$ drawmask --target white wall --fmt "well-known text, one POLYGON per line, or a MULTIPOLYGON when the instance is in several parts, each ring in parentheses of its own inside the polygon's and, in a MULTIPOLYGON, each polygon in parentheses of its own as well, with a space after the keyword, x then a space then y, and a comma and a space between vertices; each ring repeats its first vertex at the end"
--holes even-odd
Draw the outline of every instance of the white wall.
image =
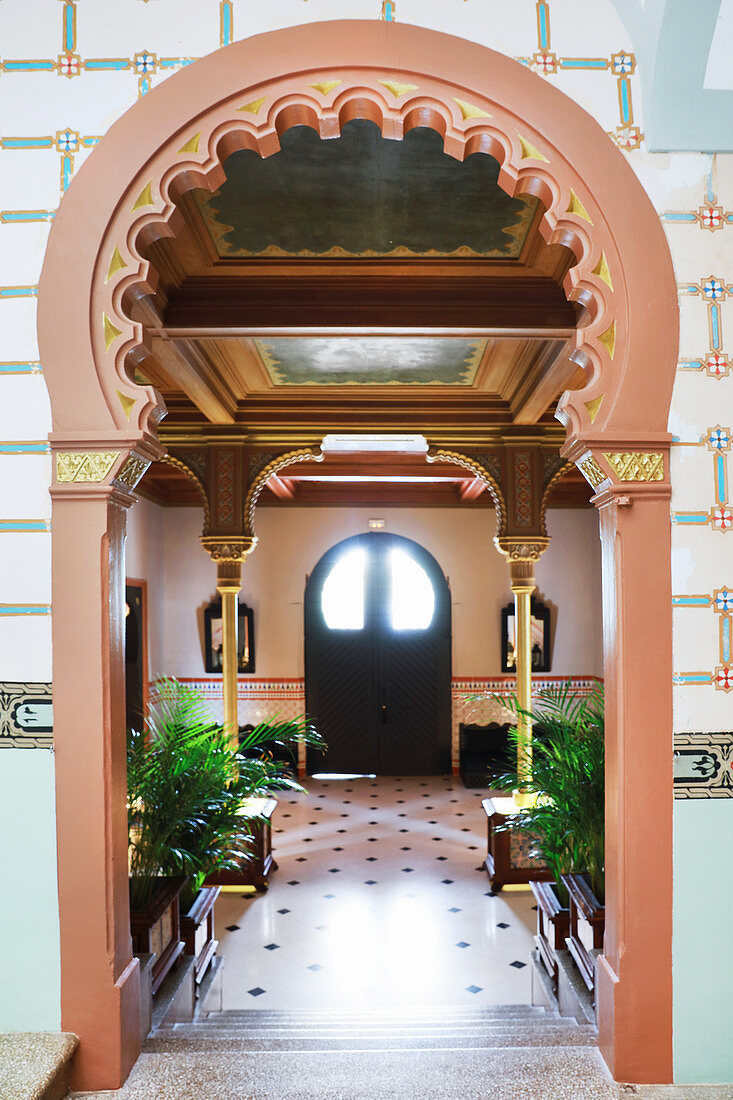
MULTIPOLYGON (((412 538, 431 552, 450 581, 453 609, 453 676, 466 678, 500 675, 500 609, 511 600, 506 564, 493 545, 495 521, 493 510, 447 509, 302 508, 294 507, 260 508, 257 514, 258 546, 244 566, 242 597, 255 611, 256 677, 303 677, 303 599, 306 576, 328 549, 343 539, 366 531, 368 518, 378 515, 386 520, 386 531, 412 538)), ((128 574, 150 580, 151 634, 160 637, 160 624, 153 624, 154 608, 163 609, 163 647, 150 645, 152 674, 164 672, 186 678, 204 675, 201 635, 201 610, 215 596, 216 570, 199 545, 201 512, 193 508, 161 508, 146 502, 129 517, 128 574), (163 534, 163 565, 155 559, 163 534)), ((600 587, 600 547, 596 512, 589 510, 553 510, 549 514, 550 547, 537 567, 538 595, 552 607, 553 642, 551 675, 602 675, 600 587)))

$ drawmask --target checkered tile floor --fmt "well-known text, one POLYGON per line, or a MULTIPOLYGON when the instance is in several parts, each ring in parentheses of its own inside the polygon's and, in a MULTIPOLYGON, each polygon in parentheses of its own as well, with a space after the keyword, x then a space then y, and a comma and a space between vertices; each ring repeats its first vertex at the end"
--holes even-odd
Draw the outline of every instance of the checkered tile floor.
POLYGON ((273 847, 278 866, 266 895, 242 896, 240 889, 224 891, 217 902, 216 921, 224 967, 224 1009, 411 1005, 478 1005, 524 1003, 530 1001, 530 954, 535 917, 530 889, 516 886, 493 896, 483 865, 486 848, 486 819, 480 804, 487 792, 466 790, 456 777, 309 780, 307 795, 281 794, 273 820, 273 847))

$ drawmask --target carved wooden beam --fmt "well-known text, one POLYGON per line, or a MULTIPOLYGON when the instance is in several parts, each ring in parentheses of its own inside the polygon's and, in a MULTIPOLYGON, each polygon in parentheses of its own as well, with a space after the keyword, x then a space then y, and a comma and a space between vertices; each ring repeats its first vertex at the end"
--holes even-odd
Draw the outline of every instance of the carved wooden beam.
POLYGON ((153 356, 162 366, 173 387, 182 391, 211 424, 231 424, 235 422, 237 403, 230 390, 218 375, 215 366, 199 346, 193 344, 155 338, 152 342, 153 356))
POLYGON ((296 487, 293 479, 279 477, 278 475, 272 474, 267 481, 266 486, 278 499, 290 501, 294 500, 296 495, 296 487))

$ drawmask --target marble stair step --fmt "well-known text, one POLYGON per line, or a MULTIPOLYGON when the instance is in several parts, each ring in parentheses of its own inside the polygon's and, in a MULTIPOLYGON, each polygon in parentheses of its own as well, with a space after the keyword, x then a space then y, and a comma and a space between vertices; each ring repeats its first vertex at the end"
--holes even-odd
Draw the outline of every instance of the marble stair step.
MULTIPOLYGON (((412 1035, 429 1036, 465 1035, 478 1036, 499 1031, 519 1031, 526 1027, 526 1023, 518 1021, 504 1023, 424 1027, 412 1025, 396 1026, 363 1025, 281 1026, 240 1025, 220 1023, 214 1024, 176 1025, 171 1029, 161 1030, 160 1034, 183 1034, 182 1029, 191 1026, 197 1028, 195 1033, 282 1036, 301 1036, 305 1037, 325 1035, 337 1036, 348 1035, 383 1035, 408 1037, 412 1035)), ((591 1025, 581 1025, 594 1035, 597 1030, 591 1025)), ((539 1030, 545 1030, 553 1024, 542 1024, 539 1030)), ((554 1026, 563 1027, 562 1023, 558 1020, 554 1026)))
POLYGON ((486 1017, 452 1017, 428 1019, 409 1016, 386 1018, 378 1015, 352 1018, 338 1016, 307 1019, 292 1019, 284 1018, 266 1019, 232 1016, 223 1013, 210 1015, 200 1022, 207 1024, 220 1024, 229 1026, 278 1027, 402 1027, 428 1027, 432 1028, 464 1026, 492 1026, 512 1023, 541 1025, 546 1021, 559 1021, 561 1017, 554 1015, 543 1016, 503 1015, 498 1014, 486 1017))
POLYGON ((159 1033, 161 1038, 191 1036, 241 1037, 246 1039, 313 1041, 324 1039, 352 1039, 362 1041, 378 1040, 385 1038, 408 1042, 415 1038, 420 1040, 462 1038, 482 1041, 497 1035, 544 1034, 570 1032, 596 1036, 596 1029, 590 1025, 571 1026, 559 1024, 529 1029, 522 1025, 469 1028, 419 1029, 364 1028, 270 1029, 196 1025, 178 1025, 172 1029, 159 1033))
POLYGON ((571 1025, 558 1023, 545 1025, 539 1029, 531 1029, 519 1024, 503 1026, 483 1027, 445 1027, 439 1030, 409 1029, 394 1029, 390 1027, 319 1027, 315 1029, 275 1029, 263 1030, 256 1027, 234 1027, 218 1026, 210 1027, 198 1024, 178 1024, 171 1030, 160 1033, 153 1033, 153 1038, 160 1034, 161 1038, 200 1036, 207 1035, 220 1038, 240 1037, 249 1040, 269 1042, 282 1040, 302 1042, 329 1040, 351 1040, 361 1042, 392 1040, 407 1043, 417 1040, 421 1042, 432 1040, 443 1042, 458 1038, 481 1042, 497 1035, 519 1035, 578 1034, 595 1036, 595 1028, 589 1024, 571 1025))
MULTIPOLYGON (((587 1047, 547 1046, 529 1052, 525 1047, 451 1051, 447 1050, 337 1052, 264 1052, 220 1051, 214 1058, 206 1051, 143 1054, 118 1100, 151 1100, 157 1098, 211 1100, 242 1100, 249 1097, 265 1100, 421 1100, 536 1100, 620 1100, 620 1088, 610 1080, 597 1049, 587 1047)), ((681 1095, 687 1100, 691 1096, 685 1089, 681 1095)))
POLYGON ((152 1036, 145 1042, 145 1053, 175 1053, 206 1052, 212 1054, 220 1052, 240 1051, 244 1053, 301 1051, 322 1052, 409 1050, 465 1050, 559 1047, 596 1047, 596 1036, 573 1028, 549 1028, 536 1031, 505 1030, 475 1038, 465 1036, 431 1037, 324 1037, 304 1038, 294 1037, 243 1036, 237 1033, 213 1035, 206 1032, 152 1036))
POLYGON ((534 1030, 541 1031, 551 1027, 580 1027, 595 1035, 596 1030, 593 1024, 579 1024, 558 1018, 544 1021, 508 1020, 504 1021, 460 1022, 438 1025, 405 1024, 393 1025, 376 1022, 360 1024, 337 1023, 283 1025, 279 1024, 261 1025, 256 1022, 249 1023, 241 1021, 217 1021, 175 1024, 173 1028, 161 1029, 161 1034, 181 1034, 184 1029, 193 1028, 198 1033, 232 1032, 246 1034, 283 1035, 358 1034, 421 1035, 466 1034, 477 1035, 499 1031, 534 1030))
POLYGON ((67 1095, 71 1061, 79 1044, 78 1036, 68 1033, 11 1033, 0 1035, 0 1099, 5 1100, 59 1100, 67 1095))
POLYGON ((264 1024, 270 1022, 282 1023, 321 1022, 354 1023, 358 1022, 401 1023, 441 1023, 459 1021, 464 1022, 513 1019, 560 1019, 558 1010, 526 1005, 510 1005, 470 1009, 452 1006, 445 1009, 425 1010, 419 1008, 358 1010, 347 1009, 311 1010, 280 1010, 234 1009, 208 1014, 207 1020, 251 1021, 264 1024))

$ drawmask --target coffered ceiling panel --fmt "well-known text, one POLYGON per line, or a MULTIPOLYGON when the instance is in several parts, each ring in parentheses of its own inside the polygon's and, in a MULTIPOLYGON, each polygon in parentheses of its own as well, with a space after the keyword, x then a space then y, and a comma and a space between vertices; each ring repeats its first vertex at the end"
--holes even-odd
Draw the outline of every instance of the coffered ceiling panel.
POLYGON ((455 338, 342 337, 337 339, 299 338, 273 338, 253 341, 272 382, 275 386, 398 385, 455 385, 470 386, 473 382, 487 344, 485 339, 470 340, 455 338))

